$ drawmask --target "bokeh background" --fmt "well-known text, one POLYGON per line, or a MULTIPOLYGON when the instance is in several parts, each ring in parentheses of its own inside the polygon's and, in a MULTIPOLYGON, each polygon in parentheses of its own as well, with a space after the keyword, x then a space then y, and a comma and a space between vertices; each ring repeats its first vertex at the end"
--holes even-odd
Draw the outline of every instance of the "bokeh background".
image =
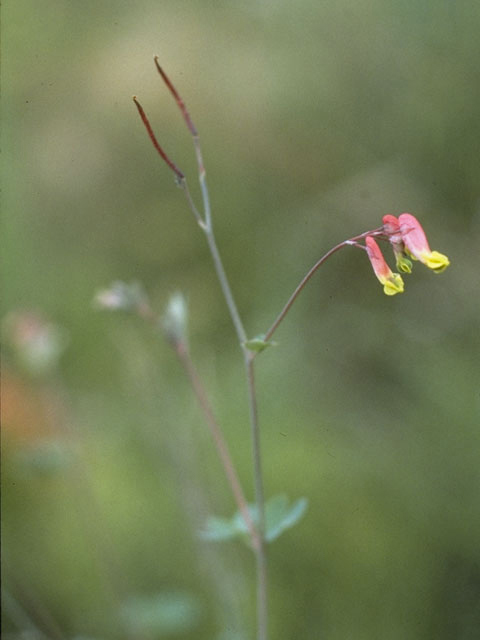
POLYGON ((369 0, 121 1, 12 0, 3 6, 3 439, 3 623, 5 638, 138 638, 253 639, 254 561, 242 542, 215 545, 197 537, 208 514, 231 515, 235 509, 201 415, 175 357, 160 335, 132 316, 96 312, 91 303, 95 293, 115 280, 142 282, 159 313, 176 289, 188 296, 191 351, 228 439, 248 496, 253 498, 249 425, 241 356, 203 237, 172 178, 151 147, 130 97, 138 94, 164 147, 189 177, 194 195, 199 197, 191 141, 175 105, 155 71, 152 56, 156 53, 185 99, 202 136, 218 242, 249 335, 266 330, 306 270, 334 243, 380 224, 382 214, 410 211, 421 219, 433 247, 449 255, 452 266, 440 277, 417 265, 402 295, 386 298, 363 253, 348 249, 334 256, 313 279, 277 333, 278 346, 258 359, 258 382, 266 492, 309 499, 307 516, 269 548, 271 638, 470 640, 480 635, 480 438, 478 260, 480 221, 480 5, 472 0, 403 2, 369 0))

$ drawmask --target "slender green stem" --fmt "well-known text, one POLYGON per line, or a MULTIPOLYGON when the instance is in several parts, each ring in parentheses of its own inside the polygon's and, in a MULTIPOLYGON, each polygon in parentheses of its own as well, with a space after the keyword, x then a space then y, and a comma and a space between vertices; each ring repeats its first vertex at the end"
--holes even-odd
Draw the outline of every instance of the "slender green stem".
POLYGON ((246 333, 233 296, 229 283, 217 246, 214 234, 211 226, 204 229, 208 244, 213 261, 217 277, 220 283, 225 300, 241 346, 244 349, 243 345, 247 339, 246 333))
POLYGON ((190 208, 194 215, 197 222, 202 229, 205 229, 205 223, 196 206, 190 193, 187 182, 186 177, 178 181, 179 186, 183 189, 190 208))
POLYGON ((254 354, 248 351, 245 355, 246 374, 248 385, 251 430, 255 486, 255 494, 258 513, 258 527, 260 534, 260 544, 256 551, 257 591, 257 640, 266 640, 268 636, 268 613, 267 590, 267 561, 265 537, 265 505, 261 456, 260 432, 258 422, 258 418, 254 369, 254 354))
POLYGON ((211 229, 212 225, 212 219, 210 201, 208 189, 206 181, 206 173, 203 161, 203 159, 198 132, 195 129, 193 135, 193 139, 197 162, 198 170, 198 174, 204 208, 205 222, 206 226, 211 229))
POLYGON ((368 231, 353 237, 338 244, 332 248, 326 253, 316 262, 302 279, 293 292, 274 322, 265 334, 264 338, 265 342, 269 341, 299 295, 307 283, 319 268, 329 258, 335 253, 346 246, 356 246, 357 241, 369 235, 378 235, 382 233, 383 226, 374 230, 368 231))
POLYGON ((201 176, 202 192, 207 193, 207 199, 204 203, 205 209, 205 219, 208 221, 204 229, 216 272, 219 281, 244 355, 249 402, 254 474, 255 494, 258 516, 259 543, 255 550, 257 581, 257 640, 267 640, 268 611, 267 594, 267 562, 264 533, 265 507, 261 458, 260 433, 258 421, 253 355, 245 346, 247 338, 219 252, 216 243, 211 221, 207 189, 204 169, 201 176))
POLYGON ((187 127, 192 136, 196 157, 204 211, 204 218, 200 216, 188 190, 183 172, 176 166, 165 152, 156 139, 147 117, 136 99, 134 101, 154 147, 175 175, 177 180, 183 188, 189 205, 198 223, 205 233, 217 276, 232 319, 243 354, 245 363, 250 411, 250 416, 256 501, 259 521, 259 543, 256 549, 257 579, 257 640, 267 640, 267 584, 266 559, 264 535, 264 500, 259 428, 257 414, 256 392, 252 354, 245 345, 247 337, 217 246, 213 230, 209 194, 198 132, 182 99, 155 56, 154 61, 158 72, 175 100, 187 127))

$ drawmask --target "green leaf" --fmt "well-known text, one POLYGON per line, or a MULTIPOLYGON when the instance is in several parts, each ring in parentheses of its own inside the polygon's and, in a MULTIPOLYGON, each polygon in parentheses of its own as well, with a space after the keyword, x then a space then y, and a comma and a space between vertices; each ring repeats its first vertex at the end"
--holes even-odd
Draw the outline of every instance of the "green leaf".
MULTIPOLYGON (((297 523, 305 513, 308 503, 307 498, 299 498, 290 505, 287 496, 282 494, 270 498, 265 505, 265 538, 267 542, 271 542, 280 536, 283 532, 297 523)), ((249 537, 249 531, 241 512, 237 511, 230 519, 212 516, 207 521, 206 528, 200 534, 202 539, 210 541, 223 541, 249 537)), ((249 504, 249 510, 254 524, 258 524, 258 510, 256 504, 249 504)))
POLYGON ((235 517, 231 519, 224 518, 222 517, 212 516, 208 518, 205 529, 200 532, 200 536, 203 540, 212 541, 223 541, 232 539, 238 537, 242 533, 238 529, 235 521, 235 517))
POLYGON ((266 526, 265 539, 270 542, 276 539, 286 530, 294 526, 302 517, 305 513, 308 505, 308 500, 304 497, 297 499, 290 507, 288 504, 288 498, 284 495, 273 496, 267 503, 265 510, 266 526))

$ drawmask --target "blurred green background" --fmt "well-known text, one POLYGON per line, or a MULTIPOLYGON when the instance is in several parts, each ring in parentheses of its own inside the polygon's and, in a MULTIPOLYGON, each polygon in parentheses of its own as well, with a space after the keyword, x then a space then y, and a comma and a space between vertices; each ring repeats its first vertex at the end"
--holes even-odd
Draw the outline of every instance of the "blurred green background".
POLYGON ((433 248, 449 255, 452 266, 440 277, 417 265, 403 295, 386 298, 363 252, 346 250, 325 263, 275 335, 280 345, 258 358, 258 382, 266 492, 310 500, 306 518, 269 547, 271 638, 469 640, 480 636, 479 392, 478 251, 480 231, 480 5, 475 1, 302 0, 146 1, 9 0, 3 6, 3 310, 5 331, 3 367, 3 622, 5 638, 181 638, 239 640, 253 637, 254 560, 243 543, 206 544, 197 535, 209 513, 230 516, 235 509, 204 423, 173 353, 158 335, 133 318, 94 311, 91 298, 114 280, 142 281, 159 313, 177 288, 189 298, 191 351, 232 448, 248 497, 253 500, 249 424, 241 357, 204 240, 169 172, 152 149, 130 97, 138 94, 163 145, 189 177, 194 196, 199 197, 191 139, 152 62, 155 53, 179 89, 201 133, 219 246, 250 336, 267 329, 303 274, 334 243, 381 224, 382 214, 410 211, 421 219, 433 248))

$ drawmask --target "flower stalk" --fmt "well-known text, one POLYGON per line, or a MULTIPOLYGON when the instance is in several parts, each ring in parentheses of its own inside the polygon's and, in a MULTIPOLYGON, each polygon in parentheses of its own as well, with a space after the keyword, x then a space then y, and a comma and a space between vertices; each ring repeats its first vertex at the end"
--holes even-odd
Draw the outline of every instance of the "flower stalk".
POLYGON ((328 251, 316 262, 302 279, 293 292, 274 322, 265 334, 264 340, 267 342, 271 339, 276 330, 287 314, 295 301, 306 285, 320 267, 334 254, 341 249, 350 246, 359 246, 359 241, 368 235, 373 236, 383 233, 383 226, 374 230, 363 233, 346 240, 336 245, 328 251))

